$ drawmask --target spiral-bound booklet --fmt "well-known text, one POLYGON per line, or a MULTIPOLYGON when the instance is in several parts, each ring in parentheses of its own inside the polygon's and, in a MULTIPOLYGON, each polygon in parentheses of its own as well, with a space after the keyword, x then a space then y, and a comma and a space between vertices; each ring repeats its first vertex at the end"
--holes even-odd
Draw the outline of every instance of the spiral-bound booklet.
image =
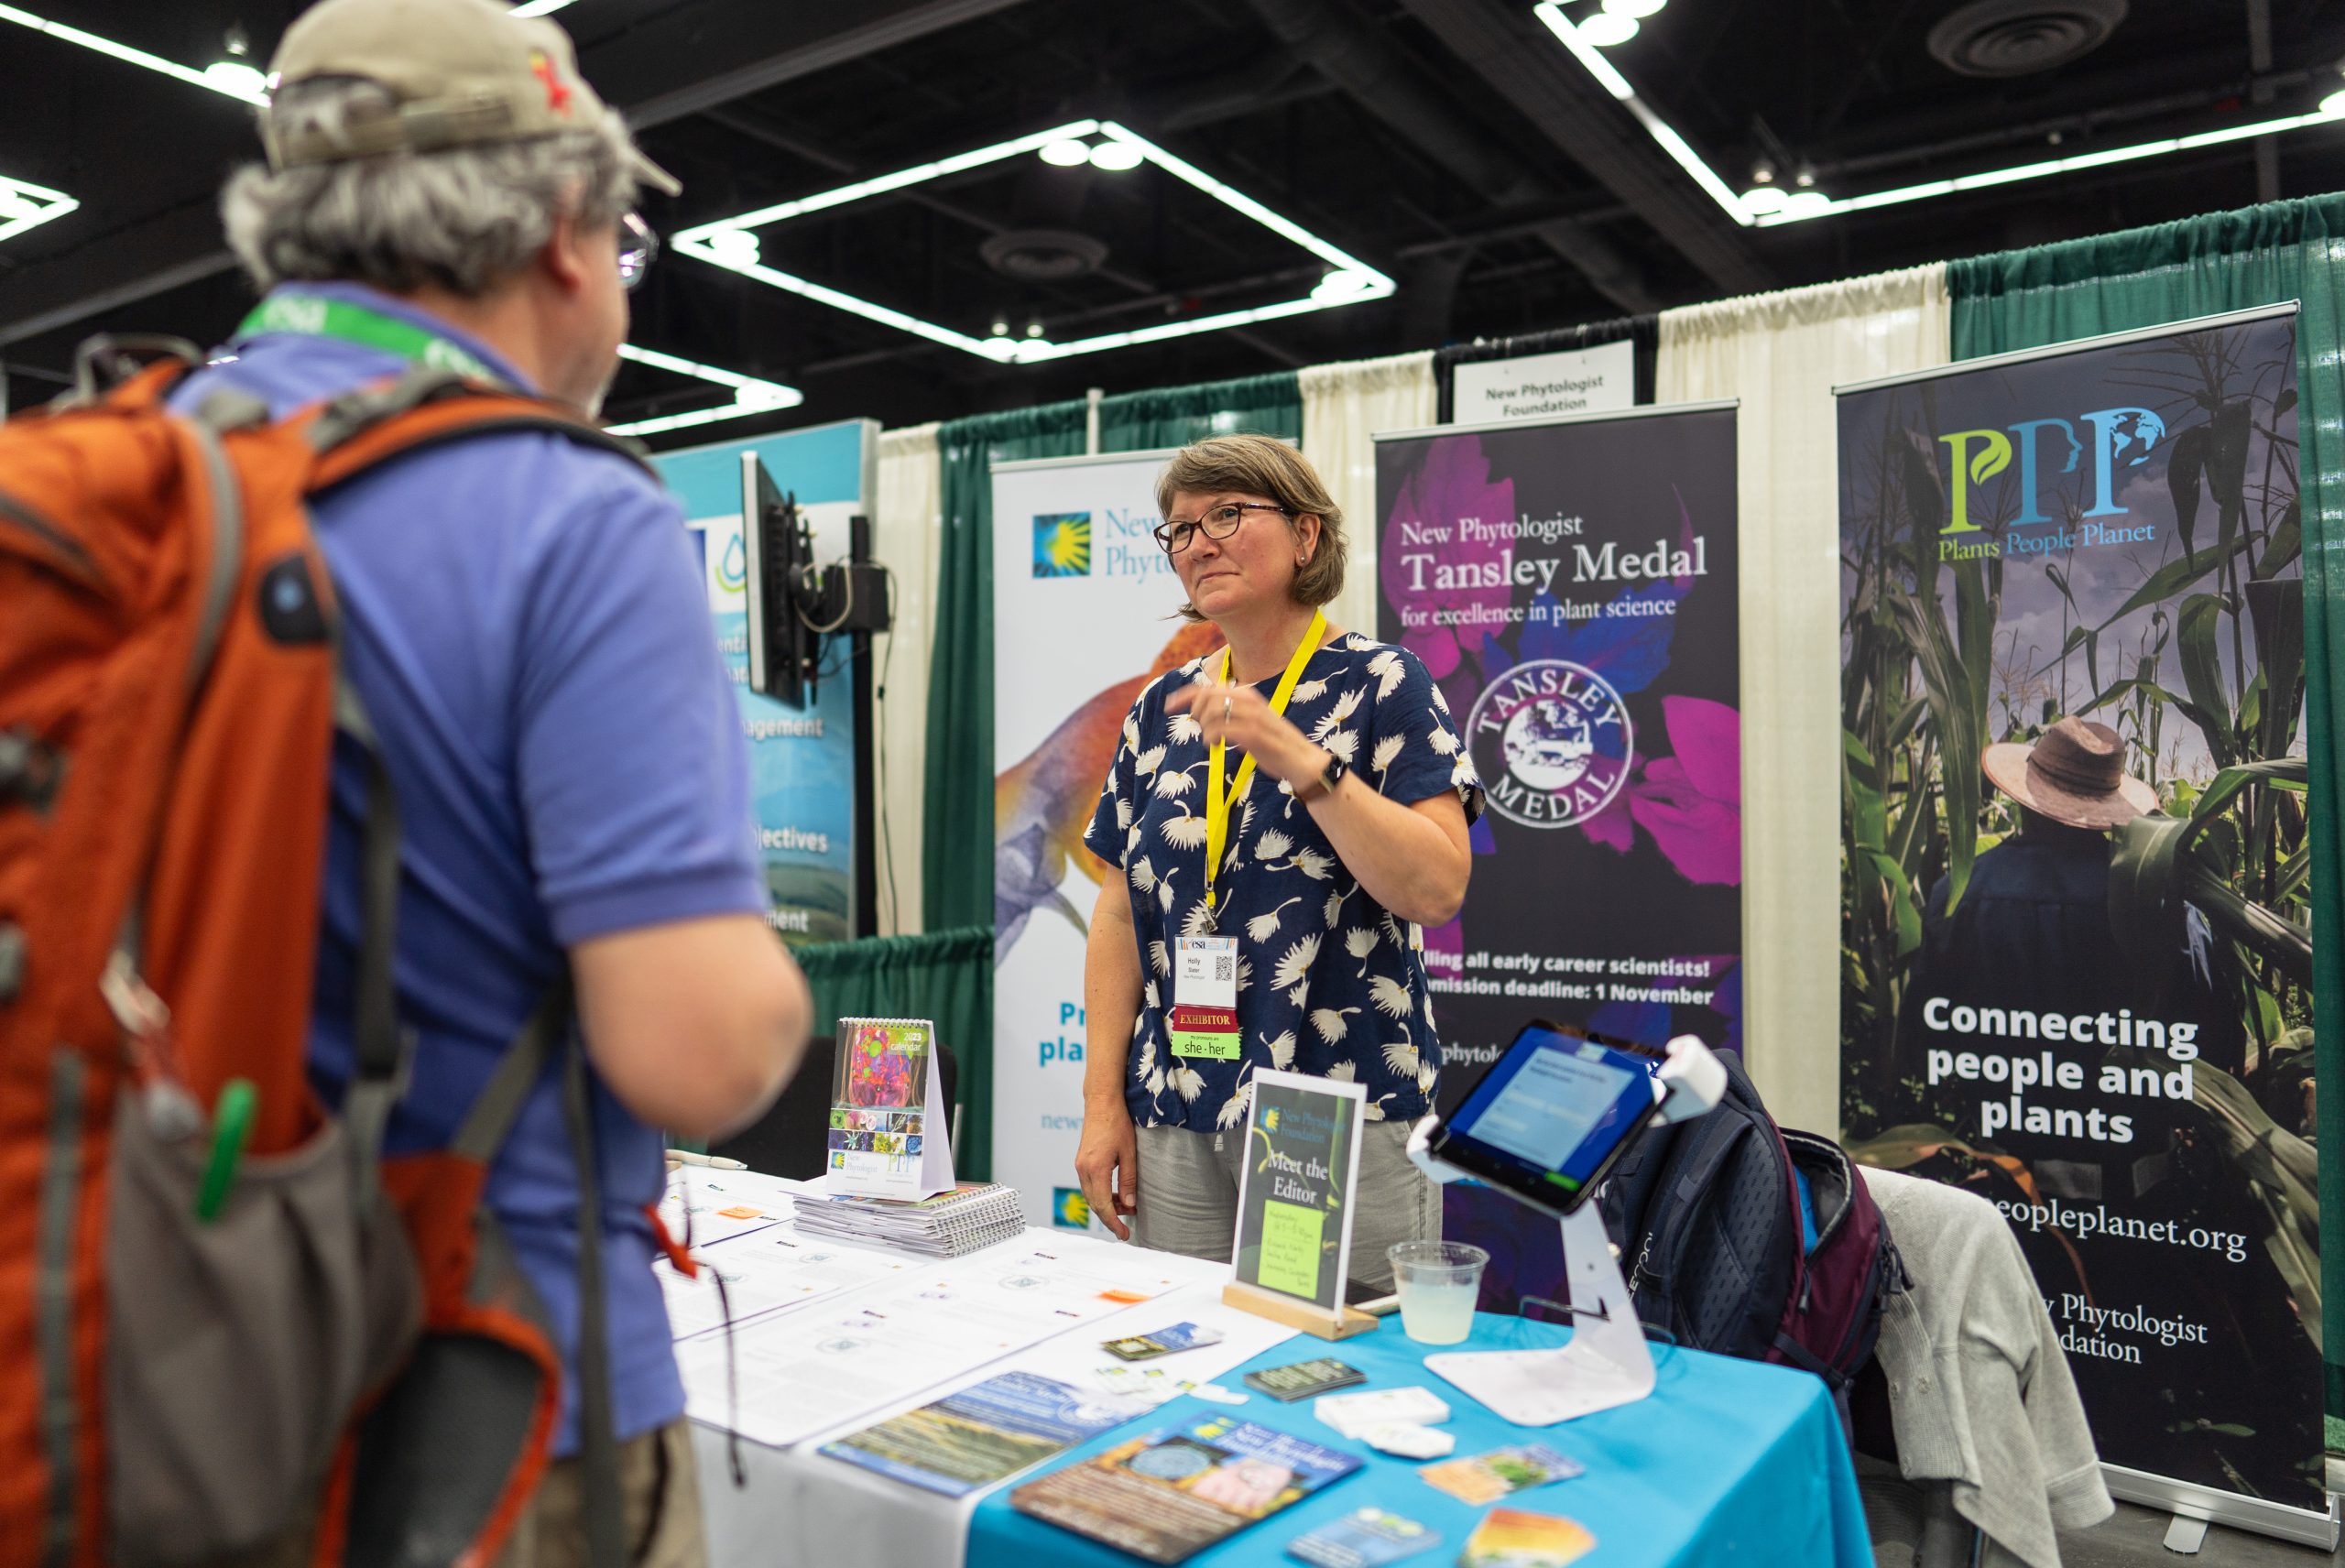
POLYGON ((934 1026, 926 1019, 841 1018, 837 1025, 837 1050, 824 1185, 829 1193, 919 1200, 954 1186, 948 1114, 942 1101, 941 1076, 933 1071, 934 1026))

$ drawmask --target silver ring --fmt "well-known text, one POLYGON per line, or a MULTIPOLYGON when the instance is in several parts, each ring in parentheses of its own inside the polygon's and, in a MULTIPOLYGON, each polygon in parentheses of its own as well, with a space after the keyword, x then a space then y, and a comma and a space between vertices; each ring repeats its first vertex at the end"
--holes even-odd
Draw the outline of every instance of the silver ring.
POLYGON ((1230 721, 1234 697, 1226 697, 1224 707, 1224 722, 1226 729, 1230 721))

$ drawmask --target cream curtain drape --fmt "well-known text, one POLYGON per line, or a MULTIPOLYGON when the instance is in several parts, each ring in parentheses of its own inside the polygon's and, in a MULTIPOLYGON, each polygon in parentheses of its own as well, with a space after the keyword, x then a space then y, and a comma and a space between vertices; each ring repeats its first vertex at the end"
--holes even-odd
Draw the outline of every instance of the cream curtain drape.
POLYGON ((868 830, 878 834, 878 931, 884 935, 916 933, 924 930, 922 907, 922 806, 930 659, 935 633, 934 603, 941 553, 941 470, 936 423, 881 432, 873 530, 873 554, 894 572, 894 630, 875 648, 875 680, 885 686, 878 706, 876 812, 868 830))
POLYGON ((1375 433, 1431 427, 1437 415, 1437 390, 1430 350, 1391 357, 1305 368, 1298 373, 1303 411, 1301 450, 1317 470, 1346 516, 1349 559, 1344 592, 1328 608, 1329 618, 1339 626, 1375 636, 1378 601, 1375 433))
POLYGON ((1834 1132, 1838 1129, 1839 800, 1838 766, 1840 588, 1834 386, 1944 365, 1950 357, 1950 313, 1943 264, 1670 311, 1661 315, 1656 399, 1663 403, 1739 397, 1743 781, 1745 1039, 1751 1073, 1772 1112, 1784 1124, 1834 1132))

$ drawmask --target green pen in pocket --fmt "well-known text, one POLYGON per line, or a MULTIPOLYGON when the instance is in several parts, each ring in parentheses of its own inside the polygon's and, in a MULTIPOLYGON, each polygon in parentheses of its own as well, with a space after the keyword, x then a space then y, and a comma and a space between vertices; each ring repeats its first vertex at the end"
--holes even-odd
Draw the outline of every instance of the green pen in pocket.
POLYGON ((224 1083, 213 1111, 212 1146, 197 1195, 196 1217, 208 1223, 217 1216, 233 1187, 235 1172, 251 1134, 257 1104, 257 1089, 249 1079, 234 1078, 224 1083))

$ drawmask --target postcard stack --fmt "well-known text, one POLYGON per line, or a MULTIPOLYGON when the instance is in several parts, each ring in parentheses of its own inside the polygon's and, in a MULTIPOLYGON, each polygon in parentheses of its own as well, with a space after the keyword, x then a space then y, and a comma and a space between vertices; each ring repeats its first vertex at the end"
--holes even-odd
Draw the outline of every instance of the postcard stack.
POLYGON ((1015 1189, 998 1183, 967 1183, 926 1199, 909 1201, 844 1195, 827 1196, 810 1189, 795 1199, 797 1227, 801 1234, 878 1245, 930 1256, 956 1257, 1021 1234, 1026 1226, 1020 1197, 1015 1189))

